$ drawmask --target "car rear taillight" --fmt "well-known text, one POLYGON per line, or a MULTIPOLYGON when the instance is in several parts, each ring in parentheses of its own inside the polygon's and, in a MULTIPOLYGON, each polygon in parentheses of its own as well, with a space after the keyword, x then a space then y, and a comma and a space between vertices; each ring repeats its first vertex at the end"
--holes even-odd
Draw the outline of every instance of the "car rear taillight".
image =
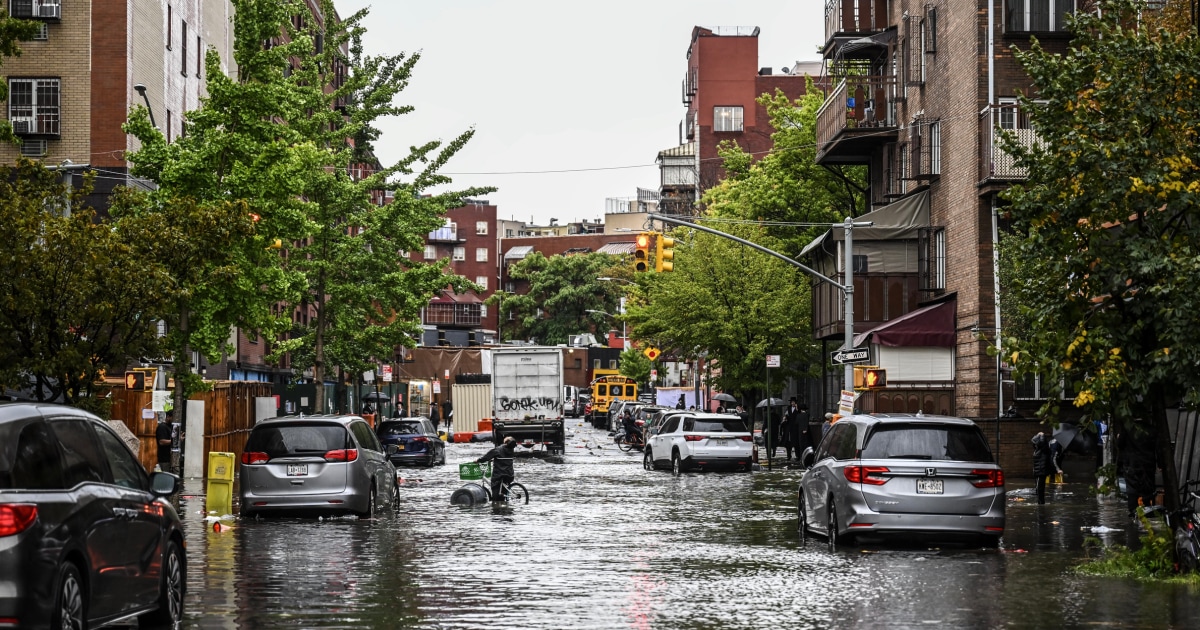
POLYGON ((854 483, 861 483, 871 485, 882 485, 888 482, 889 478, 874 476, 879 473, 886 473, 890 472, 887 467, 873 466, 848 466, 844 468, 844 475, 847 480, 854 483))
POLYGON ((417 436, 419 437, 412 438, 411 441, 414 442, 427 442, 431 441, 427 437, 423 436, 417 436))
POLYGON ((972 482, 972 485, 979 488, 1002 487, 1005 485, 1003 471, 998 469, 976 469, 971 471, 971 475, 979 478, 972 482))
POLYGON ((270 458, 267 453, 257 452, 243 452, 241 456, 241 463, 245 465, 260 464, 268 462, 270 458))
POLYGON ((699 435, 685 435, 684 440, 688 442, 695 442, 703 440, 707 436, 699 435))
POLYGON ((20 533, 27 529, 37 518, 38 511, 36 505, 30 504, 0 504, 0 537, 12 536, 20 533))
POLYGON ((741 441, 750 442, 753 440, 752 436, 748 435, 744 435, 739 438, 741 441))
POLYGON ((358 449, 339 449, 329 451, 324 454, 324 459, 328 462, 352 462, 357 460, 358 456, 358 449))

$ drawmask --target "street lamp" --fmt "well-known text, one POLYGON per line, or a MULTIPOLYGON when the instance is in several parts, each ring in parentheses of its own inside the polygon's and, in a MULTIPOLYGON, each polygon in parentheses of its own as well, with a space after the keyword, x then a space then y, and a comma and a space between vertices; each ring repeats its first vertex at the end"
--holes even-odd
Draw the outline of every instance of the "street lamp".
MULTIPOLYGON (((614 320, 619 319, 617 316, 602 310, 585 309, 585 312, 605 315, 614 319, 614 320)), ((622 328, 622 348, 623 350, 627 347, 626 326, 625 321, 621 318, 622 328)))
POLYGON ((142 84, 136 84, 134 88, 142 97, 145 101, 149 116, 152 126, 157 127, 150 102, 146 93, 146 87, 142 84))

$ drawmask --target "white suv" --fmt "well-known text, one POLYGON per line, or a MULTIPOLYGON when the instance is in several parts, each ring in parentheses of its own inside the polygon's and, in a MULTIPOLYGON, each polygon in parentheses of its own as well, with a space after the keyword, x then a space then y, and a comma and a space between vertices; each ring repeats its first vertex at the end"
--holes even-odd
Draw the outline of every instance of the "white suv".
POLYGON ((660 431, 651 437, 645 449, 644 466, 648 471, 668 465, 676 476, 686 469, 698 468, 703 469, 725 468, 746 471, 751 469, 753 446, 753 438, 742 419, 735 415, 707 413, 684 413, 669 417, 660 431))

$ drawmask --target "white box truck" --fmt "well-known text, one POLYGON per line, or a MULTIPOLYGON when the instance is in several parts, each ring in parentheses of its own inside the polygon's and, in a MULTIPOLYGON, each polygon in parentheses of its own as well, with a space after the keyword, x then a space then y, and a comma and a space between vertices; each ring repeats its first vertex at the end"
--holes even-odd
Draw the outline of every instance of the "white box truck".
POLYGON ((561 348, 526 346, 509 348, 496 348, 491 350, 492 397, 493 407, 493 442, 498 445, 507 436, 512 436, 520 443, 527 445, 541 444, 552 454, 562 454, 565 450, 565 436, 563 412, 563 361, 561 348))

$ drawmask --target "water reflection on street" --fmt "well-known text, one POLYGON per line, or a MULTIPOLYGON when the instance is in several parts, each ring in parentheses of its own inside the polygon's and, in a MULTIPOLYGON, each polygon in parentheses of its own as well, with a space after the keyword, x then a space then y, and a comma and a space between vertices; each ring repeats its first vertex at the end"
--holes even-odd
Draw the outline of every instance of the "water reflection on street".
POLYGON ((233 529, 215 534, 203 519, 203 486, 190 481, 182 503, 188 530, 189 582, 186 626, 198 628, 763 628, 768 627, 907 628, 940 624, 956 628, 1082 627, 1188 628, 1200 617, 1200 593, 1184 587, 1075 576, 1069 569, 1080 560, 1086 535, 1128 544, 1138 535, 1117 500, 1093 498, 1083 484, 1059 486, 1046 506, 1035 505, 1028 487, 1009 487, 1008 528, 1000 551, 953 548, 874 546, 829 550, 821 538, 802 544, 795 531, 797 470, 686 474, 678 479, 663 471, 643 471, 640 453, 620 453, 604 433, 578 425, 562 464, 527 457, 517 461, 517 477, 531 492, 529 505, 464 508, 449 505, 449 496, 460 484, 457 465, 485 453, 487 444, 450 444, 445 467, 404 469, 399 513, 370 520, 297 518, 232 521, 233 529), (1096 526, 1120 530, 1100 535, 1084 530, 1096 526))

